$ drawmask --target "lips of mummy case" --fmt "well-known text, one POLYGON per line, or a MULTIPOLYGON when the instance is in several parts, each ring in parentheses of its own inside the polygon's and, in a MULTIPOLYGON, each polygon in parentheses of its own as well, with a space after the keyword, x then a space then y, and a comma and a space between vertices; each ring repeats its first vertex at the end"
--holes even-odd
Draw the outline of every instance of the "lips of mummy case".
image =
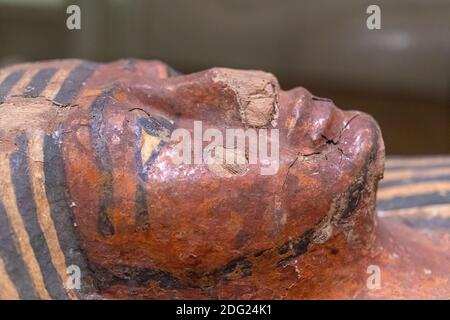
POLYGON ((375 213, 377 182, 383 177, 384 145, 379 127, 371 117, 361 112, 339 110, 331 100, 315 97, 304 88, 282 91, 274 75, 265 72, 216 68, 188 75, 178 74, 161 62, 130 60, 101 64, 70 60, 15 66, 13 72, 34 70, 23 90, 13 95, 4 93, 2 137, 19 137, 3 141, 3 152, 7 158, 18 152, 16 138, 26 147, 19 152, 41 155, 44 195, 34 197, 37 216, 46 202, 56 234, 54 241, 61 252, 60 265, 79 264, 85 280, 82 290, 70 294, 80 297, 134 298, 248 298, 293 299, 310 298, 443 297, 450 292, 449 285, 439 286, 439 279, 448 281, 448 262, 421 234, 412 239, 405 228, 381 224, 375 213), (246 163, 238 166, 206 163, 188 164, 174 162, 177 141, 170 138, 175 129, 185 129, 194 136, 194 121, 202 121, 203 130, 214 128, 224 133, 227 128, 265 130, 277 129, 279 133, 279 169, 272 174, 260 174, 265 164, 246 163), (384 286, 374 291, 367 287, 368 266, 378 266, 382 273, 384 286), (437 270, 430 278, 422 279, 417 272, 425 261, 437 270), (427 252, 425 256, 417 252, 418 248, 427 252), (415 288, 406 284, 416 280, 415 288), (396 261, 390 258, 398 251, 396 261))

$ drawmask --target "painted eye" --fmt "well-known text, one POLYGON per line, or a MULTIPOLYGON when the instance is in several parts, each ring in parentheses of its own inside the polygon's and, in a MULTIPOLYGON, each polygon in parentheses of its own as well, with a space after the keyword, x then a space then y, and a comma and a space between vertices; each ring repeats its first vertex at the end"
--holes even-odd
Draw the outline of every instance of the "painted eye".
POLYGON ((147 173, 152 164, 155 160, 164 144, 170 140, 170 136, 174 128, 174 122, 161 117, 147 116, 149 117, 142 117, 137 119, 136 136, 137 136, 136 143, 136 160, 138 173, 142 180, 147 181, 147 173))

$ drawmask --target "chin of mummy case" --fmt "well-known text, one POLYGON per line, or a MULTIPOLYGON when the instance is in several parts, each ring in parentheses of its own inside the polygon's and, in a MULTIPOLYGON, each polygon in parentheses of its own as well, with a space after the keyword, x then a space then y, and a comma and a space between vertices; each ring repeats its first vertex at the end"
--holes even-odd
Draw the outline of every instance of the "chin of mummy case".
POLYGON ((447 244, 426 237, 420 232, 390 220, 377 218, 375 211, 377 185, 383 175, 384 145, 378 125, 369 115, 354 111, 340 111, 331 100, 315 97, 302 87, 283 92, 273 74, 257 71, 218 68, 183 76, 159 61, 123 60, 107 64, 75 60, 62 60, 16 65, 0 70, 0 272, 0 298, 43 299, 141 298, 260 299, 364 298, 440 298, 449 296, 447 244), (194 134, 194 121, 202 121, 203 130, 214 128, 224 132, 227 128, 264 130, 277 129, 279 133, 279 165, 275 174, 261 175, 262 164, 224 165, 220 163, 174 164, 173 157, 176 143, 169 137, 178 128, 194 134), (381 285, 374 290, 368 283, 370 265, 381 269, 381 285), (81 278, 79 289, 67 271, 77 269, 81 278))

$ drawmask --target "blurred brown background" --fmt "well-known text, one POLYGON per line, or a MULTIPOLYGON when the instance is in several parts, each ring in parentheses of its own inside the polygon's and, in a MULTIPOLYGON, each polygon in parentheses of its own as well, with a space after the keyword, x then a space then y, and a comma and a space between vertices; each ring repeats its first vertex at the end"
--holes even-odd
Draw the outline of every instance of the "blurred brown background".
POLYGON ((0 66, 22 61, 74 57, 105 61, 128 57, 163 60, 181 72, 188 73, 216 66, 265 70, 275 73, 284 89, 302 85, 317 95, 332 98, 342 109, 358 109, 371 113, 381 124, 388 154, 427 154, 450 153, 450 0, 408 0, 386 1, 346 0, 339 1, 327 0, 306 1, 300 0, 199 0, 193 1, 145 0, 91 0, 77 1, 55 0, 0 0, 0 66), (82 30, 69 31, 66 27, 66 9, 69 4, 78 4, 81 8, 82 30), (381 30, 368 30, 366 26, 366 9, 371 3, 381 6, 381 30))

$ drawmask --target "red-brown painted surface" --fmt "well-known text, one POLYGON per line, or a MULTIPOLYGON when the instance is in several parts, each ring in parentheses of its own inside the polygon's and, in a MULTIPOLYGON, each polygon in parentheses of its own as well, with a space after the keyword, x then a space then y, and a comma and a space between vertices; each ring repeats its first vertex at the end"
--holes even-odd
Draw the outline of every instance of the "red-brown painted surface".
MULTIPOLYGON (((424 235, 400 225, 385 222, 375 216, 377 183, 383 177, 384 145, 379 127, 369 115, 355 111, 341 111, 329 100, 315 97, 304 88, 282 91, 273 75, 257 71, 243 71, 217 68, 189 75, 170 76, 169 68, 164 63, 126 60, 96 66, 68 105, 47 107, 65 113, 52 123, 36 121, 36 127, 48 134, 60 133, 66 180, 76 230, 91 274, 95 297, 170 299, 174 298, 233 299, 400 298, 444 298, 450 295, 448 250, 443 251, 424 235), (193 133, 194 121, 202 121, 203 128, 279 129, 280 161, 278 173, 271 175, 261 175, 261 164, 249 164, 243 174, 224 168, 217 169, 207 164, 174 164, 175 141, 169 139, 171 130, 183 128, 193 133), (148 165, 142 161, 145 137, 161 142, 148 165), (377 265, 381 271, 381 289, 369 289, 367 267, 377 265), (153 126, 157 133, 148 135, 145 125, 153 126)), ((19 132, 25 128, 15 127, 8 134, 19 132)))

